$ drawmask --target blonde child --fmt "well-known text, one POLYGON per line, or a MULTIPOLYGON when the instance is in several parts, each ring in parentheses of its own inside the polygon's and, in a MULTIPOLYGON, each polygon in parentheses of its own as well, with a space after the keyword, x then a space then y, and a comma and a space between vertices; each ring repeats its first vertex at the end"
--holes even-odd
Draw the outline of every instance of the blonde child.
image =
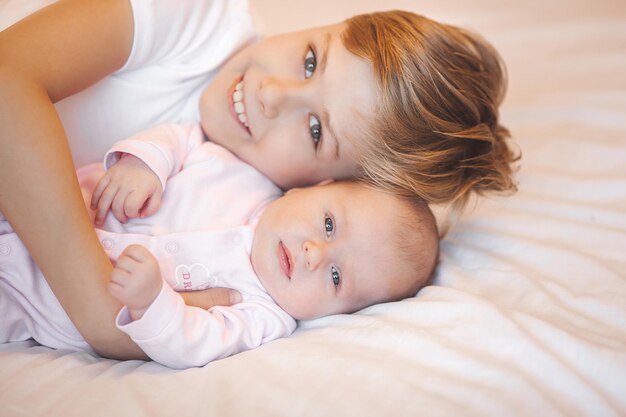
POLYGON ((246 1, 206 0, 192 2, 121 0, 87 1, 62 0, 0 33, 0 148, 0 208, 17 231, 74 323, 96 351, 111 357, 142 357, 142 353, 110 325, 120 305, 104 291, 112 269, 82 207, 69 150, 78 164, 96 161, 109 148, 112 139, 126 136, 164 121, 182 122, 200 120, 210 140, 223 146, 285 188, 316 183, 322 180, 361 177, 396 194, 421 197, 428 202, 451 202, 460 208, 472 192, 513 190, 510 163, 514 158, 505 141, 508 132, 499 124, 498 109, 506 87, 502 62, 493 48, 480 37, 408 12, 395 11, 358 16, 338 24, 255 41, 246 1), (61 250, 58 242, 72 236, 61 250))

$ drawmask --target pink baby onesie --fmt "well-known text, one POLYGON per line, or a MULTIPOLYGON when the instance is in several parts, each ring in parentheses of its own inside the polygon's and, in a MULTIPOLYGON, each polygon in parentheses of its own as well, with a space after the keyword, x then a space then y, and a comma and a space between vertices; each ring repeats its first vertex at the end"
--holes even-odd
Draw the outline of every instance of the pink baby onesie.
MULTIPOLYGON (((158 258, 165 283, 157 298, 140 320, 131 322, 125 307, 117 317, 117 326, 129 335, 153 360, 174 368, 201 366, 211 361, 253 348, 274 339, 287 336, 295 330, 295 320, 277 305, 263 288, 251 265, 250 256, 255 224, 265 206, 282 193, 270 180, 220 146, 204 140, 199 125, 164 125, 115 144, 105 158, 105 166, 111 166, 122 153, 130 153, 142 159, 156 173, 164 187, 162 205, 156 214, 146 218, 132 219, 122 225, 110 213, 101 229, 96 230, 103 246, 113 260, 130 244, 137 243, 145 246, 158 258), (186 306, 177 291, 196 290, 210 287, 227 287, 236 289, 242 294, 243 302, 231 307, 218 306, 207 310, 186 306)), ((0 263, 0 342, 34 339, 43 345, 58 348, 91 350, 66 315, 24 247, 5 221, 0 221, 0 263)), ((93 190, 104 171, 102 166, 94 164, 77 171, 86 202, 90 199, 93 190)))

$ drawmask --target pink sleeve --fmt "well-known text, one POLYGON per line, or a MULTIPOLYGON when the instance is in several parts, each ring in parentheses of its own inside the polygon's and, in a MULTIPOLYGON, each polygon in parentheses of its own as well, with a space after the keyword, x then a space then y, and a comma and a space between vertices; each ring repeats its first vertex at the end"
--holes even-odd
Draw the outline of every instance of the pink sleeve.
POLYGON ((189 153, 203 143, 204 139, 203 132, 198 124, 183 125, 165 124, 139 133, 114 144, 104 157, 104 165, 107 170, 119 160, 122 154, 126 153, 134 155, 146 163, 159 179, 164 190, 167 179, 176 174, 182 169, 185 160, 189 153))
POLYGON ((204 365, 214 360, 223 358, 243 351, 252 349, 272 340, 290 335, 295 328, 295 321, 285 314, 280 314, 269 304, 250 302, 244 302, 231 307, 220 306, 205 310, 195 307, 186 306, 182 297, 166 283, 155 300, 140 320, 131 321, 126 306, 119 313, 115 322, 118 328, 128 334, 151 359, 169 367, 180 369, 204 365))

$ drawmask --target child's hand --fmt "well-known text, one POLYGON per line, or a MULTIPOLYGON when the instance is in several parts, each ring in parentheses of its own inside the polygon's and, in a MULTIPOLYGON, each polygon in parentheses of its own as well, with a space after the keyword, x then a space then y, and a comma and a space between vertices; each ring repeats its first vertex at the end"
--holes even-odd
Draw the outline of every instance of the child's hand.
POLYGON ((108 283, 108 290, 113 297, 128 307, 132 320, 139 320, 147 309, 157 297, 163 284, 158 263, 156 259, 149 250, 140 245, 129 245, 119 257, 111 275, 111 282, 108 283))
POLYGON ((217 306, 232 306, 241 302, 242 302, 242 296, 237 290, 226 288, 215 287, 202 290, 186 291, 182 291, 178 293, 184 300, 186 305, 201 308, 207 310, 212 307, 217 306))
POLYGON ((123 223, 130 218, 140 217, 146 217, 156 213, 161 203, 162 187, 158 177, 141 159, 129 154, 124 154, 105 174, 100 180, 95 189, 91 201, 91 209, 97 210, 94 221, 95 225, 102 225, 109 210, 113 212, 116 219, 123 223))

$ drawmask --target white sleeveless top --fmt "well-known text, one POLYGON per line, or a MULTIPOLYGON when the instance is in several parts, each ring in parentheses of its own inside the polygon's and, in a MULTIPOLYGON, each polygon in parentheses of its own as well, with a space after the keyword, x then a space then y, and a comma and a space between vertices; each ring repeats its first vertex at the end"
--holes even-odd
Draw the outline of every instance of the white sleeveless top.
POLYGON ((223 63, 241 47, 254 40, 255 34, 247 0, 130 0, 134 18, 134 39, 131 53, 128 60, 121 69, 88 88, 57 103, 56 107, 66 131, 76 167, 103 160, 103 155, 115 142, 143 130, 164 123, 181 123, 199 120, 198 102, 201 93, 223 63))

